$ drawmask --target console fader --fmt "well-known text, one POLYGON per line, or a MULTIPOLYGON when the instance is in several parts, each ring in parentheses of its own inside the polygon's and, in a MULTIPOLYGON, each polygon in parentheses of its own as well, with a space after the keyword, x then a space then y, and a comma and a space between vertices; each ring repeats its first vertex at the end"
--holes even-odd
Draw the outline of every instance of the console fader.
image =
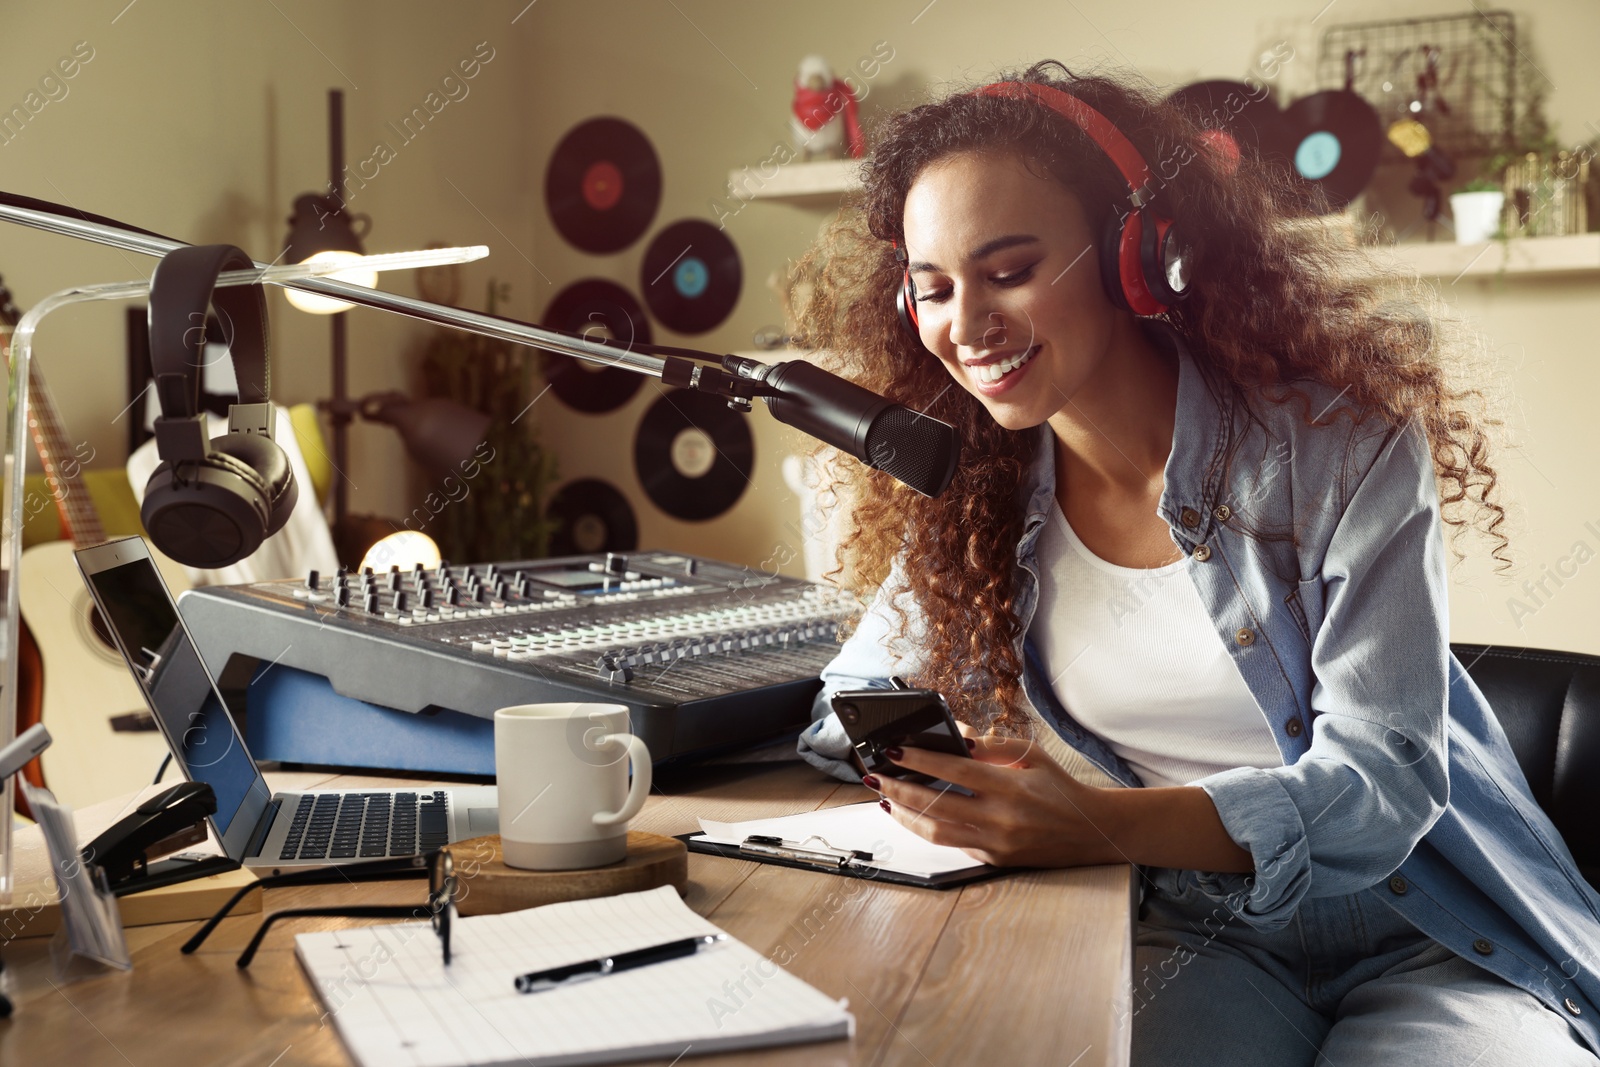
POLYGON ((630 555, 606 554, 471 566, 361 573, 199 588, 181 594, 178 607, 208 667, 217 678, 238 658, 297 668, 325 677, 338 695, 417 714, 438 707, 490 719, 497 708, 524 703, 582 701, 624 704, 656 761, 732 748, 798 731, 808 724, 821 670, 838 651, 838 629, 855 602, 830 587, 707 559, 662 551, 630 555))

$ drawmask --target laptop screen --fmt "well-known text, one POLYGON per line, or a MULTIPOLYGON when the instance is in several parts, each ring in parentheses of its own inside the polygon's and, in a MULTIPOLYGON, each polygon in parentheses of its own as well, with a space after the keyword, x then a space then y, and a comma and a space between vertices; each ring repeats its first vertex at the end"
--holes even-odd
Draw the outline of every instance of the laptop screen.
MULTIPOLYGON (((97 600, 187 777, 212 786, 218 805, 213 819, 218 835, 229 841, 228 830, 249 800, 253 785, 261 781, 260 795, 268 792, 191 640, 179 621, 173 601, 153 561, 144 557, 88 575, 97 600)), ((259 799, 245 813, 250 827, 262 804, 259 799)))

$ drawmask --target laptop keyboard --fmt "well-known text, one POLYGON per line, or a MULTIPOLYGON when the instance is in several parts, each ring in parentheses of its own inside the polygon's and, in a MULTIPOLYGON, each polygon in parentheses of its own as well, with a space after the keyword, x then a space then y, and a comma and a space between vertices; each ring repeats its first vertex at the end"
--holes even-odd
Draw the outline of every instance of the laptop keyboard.
POLYGON ((395 792, 306 794, 301 798, 278 859, 282 860, 362 858, 421 854, 443 846, 448 842, 448 812, 445 791, 427 793, 395 792))

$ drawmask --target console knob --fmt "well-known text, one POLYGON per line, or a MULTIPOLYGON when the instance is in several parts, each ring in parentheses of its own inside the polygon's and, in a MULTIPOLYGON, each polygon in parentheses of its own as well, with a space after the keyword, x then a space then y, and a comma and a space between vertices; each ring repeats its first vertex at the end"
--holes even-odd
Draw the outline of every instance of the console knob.
POLYGON ((627 555, 607 552, 605 560, 605 573, 615 575, 621 575, 627 570, 627 555))
POLYGON ((429 588, 424 588, 421 592, 420 596, 421 606, 425 609, 431 609, 434 605, 433 591, 429 588))
POLYGON ((685 561, 684 570, 685 575, 693 576, 697 574, 698 560, 691 558, 685 561))
POLYGON ((407 608, 407 594, 402 591, 396 591, 394 598, 394 610, 398 613, 403 613, 407 608))
POLYGON ((308 573, 305 583, 305 587, 309 590, 314 591, 318 590, 320 582, 318 570, 312 569, 308 573))
POLYGON ((365 598, 364 607, 367 613, 372 614, 379 614, 379 600, 377 592, 369 592, 365 598))
POLYGON ((348 586, 342 584, 336 587, 335 596, 335 601, 337 606, 341 608, 348 608, 350 594, 348 586))

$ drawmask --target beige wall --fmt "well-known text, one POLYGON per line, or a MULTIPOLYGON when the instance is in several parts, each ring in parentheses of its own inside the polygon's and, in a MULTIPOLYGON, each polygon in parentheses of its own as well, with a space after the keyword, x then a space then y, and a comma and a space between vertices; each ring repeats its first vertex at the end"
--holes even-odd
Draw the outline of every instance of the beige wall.
MULTIPOLYGON (((476 300, 490 274, 514 285, 509 314, 534 320, 560 287, 583 276, 610 277, 638 293, 640 260, 652 234, 681 217, 711 218, 731 170, 761 163, 786 136, 790 80, 800 55, 818 51, 843 68, 885 42, 894 55, 871 85, 865 114, 915 101, 931 84, 963 84, 1040 58, 1134 66, 1161 86, 1246 73, 1261 52, 1284 40, 1297 50, 1277 82, 1288 98, 1313 89, 1316 36, 1328 23, 1461 11, 1459 2, 1151 3, 938 0, 934 3, 560 2, 439 5, 414 3, 220 5, 188 0, 142 0, 116 18, 120 5, 18 5, 7 14, 7 73, 0 77, 0 103, 18 99, 75 41, 90 40, 96 57, 0 157, 0 187, 77 204, 189 240, 232 240, 264 260, 278 253, 291 198, 324 182, 324 91, 347 89, 347 151, 355 162, 379 140, 395 142, 398 155, 351 205, 373 215, 372 251, 396 250, 434 241, 490 244, 494 256, 467 269, 466 298, 476 300), (571 248, 555 232, 543 205, 544 172, 553 146, 573 124, 603 113, 629 119, 651 136, 664 170, 662 207, 646 236, 619 254, 594 257, 571 248), (409 111, 480 40, 497 50, 462 102, 450 104, 416 141, 402 147, 385 124, 409 111)), ((1541 577, 1541 565, 1573 571, 1576 542, 1600 552, 1600 498, 1593 492, 1593 314, 1600 278, 1440 284, 1448 301, 1488 331, 1511 380, 1520 447, 1501 463, 1509 495, 1521 508, 1516 582, 1541 577)), ((657 389, 650 382, 627 407, 604 417, 576 415, 549 395, 536 408, 541 435, 559 451, 563 478, 605 476, 636 501, 643 544, 694 550, 756 566, 801 551, 797 505, 777 469, 796 439, 759 409, 752 417, 758 473, 730 513, 706 524, 670 520, 646 501, 632 472, 632 432, 657 389)), ((1528 596, 1475 563, 1457 570, 1452 602, 1454 638, 1600 651, 1600 565, 1582 567, 1515 621, 1507 598, 1528 596)), ((121 317, 99 306, 47 327, 40 350, 72 433, 90 440, 104 461, 121 460, 121 317)), ((753 331, 782 320, 770 282, 809 244, 826 211, 757 201, 726 223, 745 267, 742 300, 723 327, 691 338, 656 329, 657 340, 719 351, 748 349, 753 331)), ((1568 140, 1587 139, 1600 119, 1600 73, 1591 52, 1600 35, 1600 6, 1563 0, 1518 4, 1519 32, 1550 82, 1548 112, 1568 140)), ((24 304, 67 284, 134 276, 150 262, 8 226, 0 231, 0 268, 24 304)), ((355 510, 404 515, 421 492, 389 430, 359 427, 352 441, 355 510)), ((319 396, 327 384, 326 328, 274 299, 276 395, 291 402, 319 396)), ((354 391, 405 384, 419 327, 375 312, 356 312, 351 327, 354 391)), ((1413 207, 1402 195, 1375 203, 1406 225, 1413 207)), ((386 285, 412 293, 410 279, 394 274, 386 285)))
MULTIPOLYGON (((325 191, 327 180, 327 89, 345 91, 347 159, 353 167, 386 140, 396 155, 349 204, 373 217, 369 251, 416 249, 431 241, 493 245, 493 257, 465 267, 465 294, 481 294, 490 275, 511 282, 526 312, 534 273, 506 242, 528 249, 538 200, 517 148, 532 114, 524 83, 533 36, 519 32, 497 11, 415 4, 325 4, 291 0, 234 6, 194 0, 140 1, 119 14, 124 4, 9 5, 0 99, 9 109, 78 41, 89 41, 95 56, 68 85, 68 96, 47 105, 0 153, 0 188, 76 206, 192 242, 228 241, 269 262, 281 252, 292 200, 300 193, 325 191), (486 40, 495 51, 461 100, 449 103, 409 145, 387 127, 421 104, 453 66, 486 40)), ((102 304, 56 313, 38 335, 39 358, 71 436, 94 446, 99 464, 124 460, 124 352, 122 306, 102 304)), ((0 268, 23 308, 66 285, 148 276, 156 260, 8 225, 0 229, 0 268)), ((298 313, 275 291, 270 294, 273 337, 273 396, 287 403, 315 399, 329 390, 328 320, 298 313)), ((350 316, 350 387, 353 393, 406 385, 410 348, 425 331, 402 318, 359 310, 350 316)), ((414 503, 398 438, 389 429, 357 425, 352 433, 351 498, 355 511, 404 515, 414 503)), ((383 286, 415 296, 409 275, 389 274, 383 286)))

